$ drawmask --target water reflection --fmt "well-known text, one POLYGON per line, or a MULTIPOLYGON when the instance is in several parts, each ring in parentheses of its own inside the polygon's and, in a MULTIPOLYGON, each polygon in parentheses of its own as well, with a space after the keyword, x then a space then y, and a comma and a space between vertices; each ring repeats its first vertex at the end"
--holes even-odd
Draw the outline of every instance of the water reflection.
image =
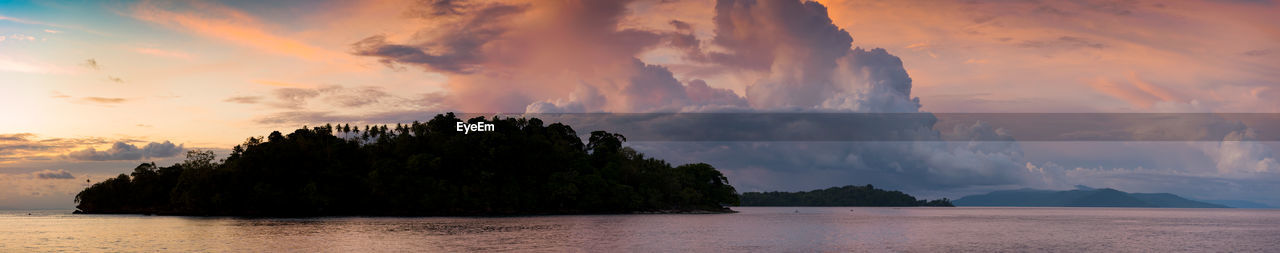
POLYGON ((1280 248, 1280 211, 1218 209, 1002 208, 760 208, 737 208, 742 213, 697 215, 586 215, 479 218, 457 217, 410 218, 390 217, 343 217, 288 219, 209 218, 119 215, 68 215, 69 211, 0 212, 0 252, 29 251, 368 251, 373 249, 387 251, 762 251, 1091 251, 1265 251, 1280 248))

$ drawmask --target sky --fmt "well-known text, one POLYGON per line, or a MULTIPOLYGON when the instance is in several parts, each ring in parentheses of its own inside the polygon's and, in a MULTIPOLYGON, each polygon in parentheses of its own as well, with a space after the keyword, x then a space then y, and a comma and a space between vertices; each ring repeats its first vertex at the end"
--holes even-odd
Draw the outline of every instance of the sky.
MULTIPOLYGON (((454 0, 380 1, 116 1, 65 2, 0 0, 0 163, 0 208, 71 208, 73 195, 87 185, 152 161, 165 165, 181 160, 184 151, 198 149, 222 152, 252 136, 326 123, 379 124, 424 120, 440 112, 929 112, 1027 112, 1032 113, 1225 112, 1280 113, 1280 2, 1265 0, 1138 1, 1134 0, 1019 1, 805 1, 779 0, 474 1, 454 0)), ((803 190, 851 184, 873 184, 927 197, 957 197, 996 189, 1106 187, 1135 192, 1168 192, 1204 200, 1246 200, 1280 206, 1280 162, 1276 162, 1278 143, 1250 141, 1253 129, 1243 125, 1221 136, 1222 142, 1189 142, 749 143, 630 143, 636 150, 677 163, 706 162, 725 172, 740 191, 803 190)), ((974 125, 952 134, 1000 134, 999 126, 974 125)))

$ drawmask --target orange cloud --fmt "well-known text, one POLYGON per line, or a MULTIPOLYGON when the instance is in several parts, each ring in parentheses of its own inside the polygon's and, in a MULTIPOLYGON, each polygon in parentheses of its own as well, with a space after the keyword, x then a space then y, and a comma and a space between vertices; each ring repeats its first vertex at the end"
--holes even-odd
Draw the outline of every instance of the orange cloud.
POLYGON ((1104 78, 1099 78, 1093 82, 1089 83, 1091 87, 1100 92, 1126 101, 1141 108, 1149 108, 1160 99, 1138 89, 1137 89, 1130 85, 1118 84, 1104 78))
POLYGON ((1101 77, 1094 81, 1089 83, 1092 88, 1103 93, 1123 100, 1144 109, 1149 108, 1157 102, 1184 102, 1189 101, 1181 95, 1173 91, 1145 81, 1140 79, 1135 72, 1129 72, 1128 77, 1129 83, 1116 83, 1101 77))
POLYGON ((1137 73, 1131 71, 1128 75, 1130 81, 1140 90, 1156 97, 1163 101, 1179 102, 1186 101, 1181 95, 1169 90, 1142 80, 1135 74, 1137 73))
POLYGON ((136 19, 169 26, 203 36, 223 40, 244 46, 278 54, 289 55, 311 60, 319 59, 336 54, 293 39, 278 35, 265 29, 263 25, 250 16, 237 10, 206 4, 192 3, 198 6, 201 12, 178 12, 167 10, 150 2, 138 3, 130 15, 136 19))

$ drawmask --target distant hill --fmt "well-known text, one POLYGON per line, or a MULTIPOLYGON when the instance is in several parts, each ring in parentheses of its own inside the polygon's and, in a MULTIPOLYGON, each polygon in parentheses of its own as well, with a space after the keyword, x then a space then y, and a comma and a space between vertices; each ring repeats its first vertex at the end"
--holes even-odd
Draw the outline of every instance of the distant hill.
POLYGON ((1039 207, 1142 207, 1165 208, 1230 208, 1227 206, 1191 200, 1170 193, 1128 193, 1110 188, 1096 189, 1079 186, 1077 190, 1060 191, 1025 189, 997 191, 985 194, 966 196, 952 202, 958 206, 1016 206, 1039 207))
POLYGON ((945 198, 931 201, 919 199, 899 191, 888 191, 875 188, 871 185, 861 186, 834 187, 804 192, 747 192, 742 194, 740 198, 742 206, 953 206, 949 200, 945 198))
POLYGON ((1198 200, 1200 201, 1215 204, 1222 205, 1233 208, 1253 208, 1262 209, 1271 208, 1275 208, 1277 207, 1265 204, 1256 202, 1241 200, 1198 200))

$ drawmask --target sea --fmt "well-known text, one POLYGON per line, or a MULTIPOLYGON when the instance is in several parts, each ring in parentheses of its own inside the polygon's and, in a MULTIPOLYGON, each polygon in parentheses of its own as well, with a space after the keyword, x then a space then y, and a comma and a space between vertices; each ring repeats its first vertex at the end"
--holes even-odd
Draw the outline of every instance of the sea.
POLYGON ((338 217, 292 218, 196 217, 128 215, 80 215, 68 210, 0 210, 0 252, 920 252, 1280 252, 1280 210, 1255 209, 1056 208, 964 207, 733 207, 738 213, 704 214, 567 215, 500 217, 338 217))

